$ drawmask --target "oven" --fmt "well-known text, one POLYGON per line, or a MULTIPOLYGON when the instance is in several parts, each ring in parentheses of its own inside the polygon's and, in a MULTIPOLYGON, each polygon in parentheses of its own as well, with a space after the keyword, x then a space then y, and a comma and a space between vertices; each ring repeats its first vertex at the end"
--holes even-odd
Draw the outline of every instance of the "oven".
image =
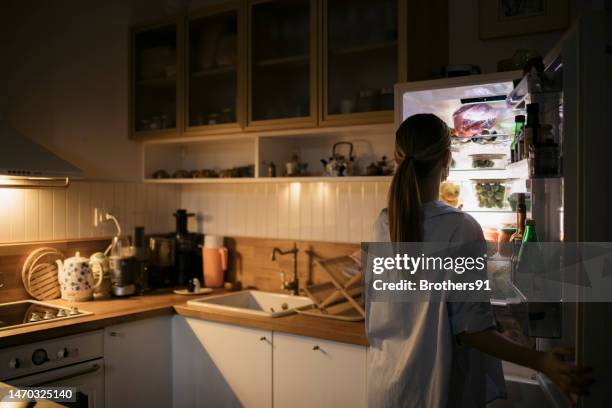
POLYGON ((44 372, 12 380, 6 382, 16 387, 72 387, 76 388, 75 396, 76 402, 62 402, 61 404, 67 407, 100 408, 104 408, 104 360, 101 358, 86 362, 59 368, 44 372))
POLYGON ((16 387, 70 387, 74 389, 75 402, 61 402, 61 404, 70 407, 104 408, 104 378, 103 335, 101 330, 77 335, 59 338, 7 348, 0 349, 0 381, 16 387))

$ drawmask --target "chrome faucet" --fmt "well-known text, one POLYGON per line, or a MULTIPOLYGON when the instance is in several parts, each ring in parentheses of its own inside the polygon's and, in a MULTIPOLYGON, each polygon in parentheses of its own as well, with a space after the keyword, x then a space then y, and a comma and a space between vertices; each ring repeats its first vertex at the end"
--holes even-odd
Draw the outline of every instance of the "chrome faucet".
POLYGON ((297 258, 299 250, 296 243, 294 243, 293 248, 285 251, 280 250, 278 247, 274 247, 272 251, 271 260, 276 262, 276 255, 284 255, 293 254, 293 280, 289 282, 285 281, 285 273, 280 271, 281 285, 281 290, 288 290, 292 291, 292 294, 297 295, 299 294, 299 283, 297 263, 297 258))

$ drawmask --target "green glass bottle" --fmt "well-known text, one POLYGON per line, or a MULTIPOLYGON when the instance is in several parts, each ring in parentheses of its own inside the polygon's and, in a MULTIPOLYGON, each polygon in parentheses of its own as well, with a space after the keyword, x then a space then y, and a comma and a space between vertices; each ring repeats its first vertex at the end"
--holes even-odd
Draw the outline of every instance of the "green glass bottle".
POLYGON ((527 219, 525 223, 525 229, 517 260, 518 270, 524 273, 527 272, 539 272, 541 265, 539 264, 540 258, 540 248, 538 244, 538 240, 535 220, 527 219))

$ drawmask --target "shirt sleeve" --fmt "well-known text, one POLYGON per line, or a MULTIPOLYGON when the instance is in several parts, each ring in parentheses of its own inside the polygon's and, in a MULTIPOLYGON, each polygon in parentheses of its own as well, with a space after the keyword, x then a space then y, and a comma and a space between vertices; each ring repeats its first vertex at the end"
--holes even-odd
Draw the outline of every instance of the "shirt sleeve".
MULTIPOLYGON (((490 302, 468 302, 447 302, 448 311, 453 333, 455 336, 461 333, 473 333, 482 331, 490 328, 495 327, 495 320, 490 302)), ((469 215, 464 213, 461 221, 451 237, 451 242, 471 243, 467 247, 474 252, 471 256, 478 257, 486 253, 486 242, 480 225, 469 215)), ((483 273, 482 279, 486 279, 486 267, 483 273)))

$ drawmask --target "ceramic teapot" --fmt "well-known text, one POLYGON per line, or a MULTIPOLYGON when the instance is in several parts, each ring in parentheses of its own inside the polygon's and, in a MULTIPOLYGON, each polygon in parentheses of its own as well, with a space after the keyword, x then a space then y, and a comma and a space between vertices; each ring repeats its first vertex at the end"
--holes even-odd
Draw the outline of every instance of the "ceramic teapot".
MULTIPOLYGON (((94 291, 101 283, 103 278, 103 274, 99 274, 95 278, 92 269, 92 262, 89 258, 81 257, 79 252, 76 252, 75 256, 64 260, 65 261, 57 260, 58 270, 58 278, 61 290, 61 298, 65 300, 74 301, 86 301, 92 299, 94 291)), ((96 267, 102 267, 102 264, 96 267)))
POLYGON ((332 155, 328 160, 322 159, 321 161, 324 167, 324 175, 336 177, 341 176, 351 176, 354 172, 355 157, 353 155, 353 144, 349 142, 338 142, 333 145, 332 151, 332 155), (337 147, 341 145, 345 145, 349 146, 349 152, 347 157, 344 156, 337 152, 337 147))

